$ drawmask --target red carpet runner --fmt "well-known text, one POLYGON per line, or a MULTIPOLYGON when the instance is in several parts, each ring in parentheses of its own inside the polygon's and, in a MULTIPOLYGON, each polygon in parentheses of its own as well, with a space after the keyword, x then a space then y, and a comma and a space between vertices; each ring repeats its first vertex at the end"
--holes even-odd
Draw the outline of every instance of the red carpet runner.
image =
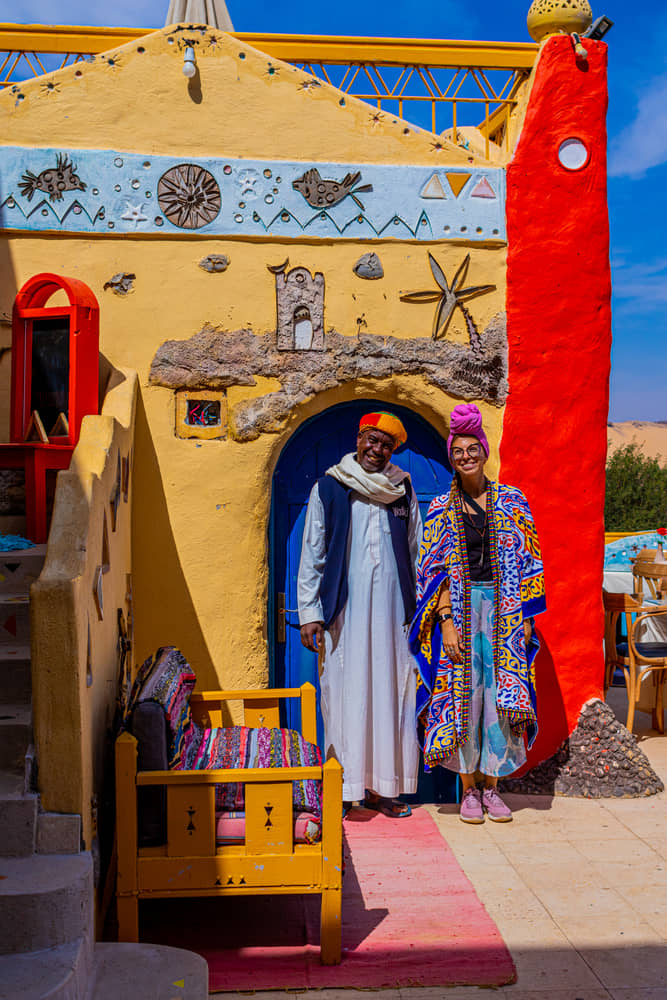
POLYGON ((328 967, 319 964, 319 896, 229 897, 225 899, 157 900, 140 904, 141 940, 179 946, 199 952, 208 960, 211 992, 335 987, 366 988, 471 985, 491 987, 515 981, 514 964, 494 922, 490 918, 426 809, 416 809, 409 819, 393 820, 366 810, 354 810, 345 821, 346 857, 343 897, 343 959, 341 965, 328 967))

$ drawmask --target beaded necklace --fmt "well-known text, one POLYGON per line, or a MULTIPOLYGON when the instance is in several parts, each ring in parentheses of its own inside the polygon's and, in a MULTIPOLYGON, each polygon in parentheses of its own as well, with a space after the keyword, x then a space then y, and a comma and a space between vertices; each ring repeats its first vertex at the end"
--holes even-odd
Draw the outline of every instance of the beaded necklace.
MULTIPOLYGON (((464 502, 462 505, 462 514, 465 521, 479 536, 481 540, 481 549, 478 564, 479 568, 483 567, 485 546, 485 539, 488 523, 488 511, 483 508, 461 488, 461 495, 464 502), (478 528, 473 519, 473 512, 484 517, 482 530, 478 528), (472 512, 468 511, 467 507, 468 503, 473 509, 472 512)), ((485 478, 484 485, 484 493, 488 490, 489 483, 485 478)), ((487 509, 488 507, 488 497, 487 499, 487 509)))

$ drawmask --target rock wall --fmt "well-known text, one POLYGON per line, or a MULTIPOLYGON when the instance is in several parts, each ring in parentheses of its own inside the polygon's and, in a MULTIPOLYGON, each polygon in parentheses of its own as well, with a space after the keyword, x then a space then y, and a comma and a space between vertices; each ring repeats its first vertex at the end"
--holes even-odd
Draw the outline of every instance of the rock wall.
POLYGON ((354 336, 344 336, 332 330, 325 334, 322 351, 286 351, 277 349, 275 333, 257 336, 247 329, 230 332, 208 327, 184 341, 167 341, 159 347, 150 369, 150 384, 175 389, 218 390, 233 386, 255 386, 257 377, 278 379, 281 389, 241 403, 233 410, 231 434, 238 441, 249 441, 264 432, 275 432, 281 429, 294 407, 317 394, 367 377, 384 378, 408 374, 422 375, 428 383, 452 395, 466 399, 484 399, 496 406, 502 406, 507 396, 507 344, 505 316, 499 312, 482 332, 480 350, 474 351, 467 345, 425 338, 400 339, 364 333, 354 336))

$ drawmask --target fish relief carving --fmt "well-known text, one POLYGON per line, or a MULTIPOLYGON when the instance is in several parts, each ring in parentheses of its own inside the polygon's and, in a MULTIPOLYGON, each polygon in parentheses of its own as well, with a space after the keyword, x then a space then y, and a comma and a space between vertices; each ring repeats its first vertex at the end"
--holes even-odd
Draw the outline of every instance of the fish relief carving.
POLYGON ((49 195, 51 202, 62 200, 64 191, 78 190, 85 191, 87 186, 79 177, 76 172, 76 167, 66 154, 58 154, 55 168, 47 168, 37 175, 28 170, 23 174, 19 186, 23 195, 30 201, 36 191, 41 191, 49 195))
POLYGON ((331 207, 343 201, 346 197, 350 196, 360 209, 364 211, 364 205, 356 195, 362 192, 370 192, 374 189, 371 184, 354 187, 361 178, 361 173, 358 171, 352 174, 347 173, 342 182, 332 180, 322 179, 317 168, 312 168, 292 183, 293 189, 299 192, 312 207, 319 208, 331 207))

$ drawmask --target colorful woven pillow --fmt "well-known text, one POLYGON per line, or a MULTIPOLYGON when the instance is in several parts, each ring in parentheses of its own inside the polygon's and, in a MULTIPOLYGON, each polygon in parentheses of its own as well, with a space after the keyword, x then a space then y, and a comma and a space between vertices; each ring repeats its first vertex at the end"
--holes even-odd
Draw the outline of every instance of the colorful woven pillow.
MULTIPOLYGON (((190 770, 322 766, 320 747, 308 742, 295 730, 262 727, 254 728, 237 726, 231 727, 199 730, 188 743, 179 768, 190 770)), ((322 812, 322 794, 321 781, 311 779, 293 782, 293 802, 295 813, 310 812, 320 819, 322 812)), ((244 811, 244 783, 225 783, 216 786, 216 811, 244 811)))
POLYGON ((156 703, 162 707, 168 727, 168 765, 169 769, 179 767, 187 739, 191 735, 192 723, 189 700, 196 682, 196 676, 182 654, 173 647, 160 647, 153 658, 146 660, 140 669, 135 680, 130 701, 130 711, 134 712, 139 704, 147 702, 156 703))

